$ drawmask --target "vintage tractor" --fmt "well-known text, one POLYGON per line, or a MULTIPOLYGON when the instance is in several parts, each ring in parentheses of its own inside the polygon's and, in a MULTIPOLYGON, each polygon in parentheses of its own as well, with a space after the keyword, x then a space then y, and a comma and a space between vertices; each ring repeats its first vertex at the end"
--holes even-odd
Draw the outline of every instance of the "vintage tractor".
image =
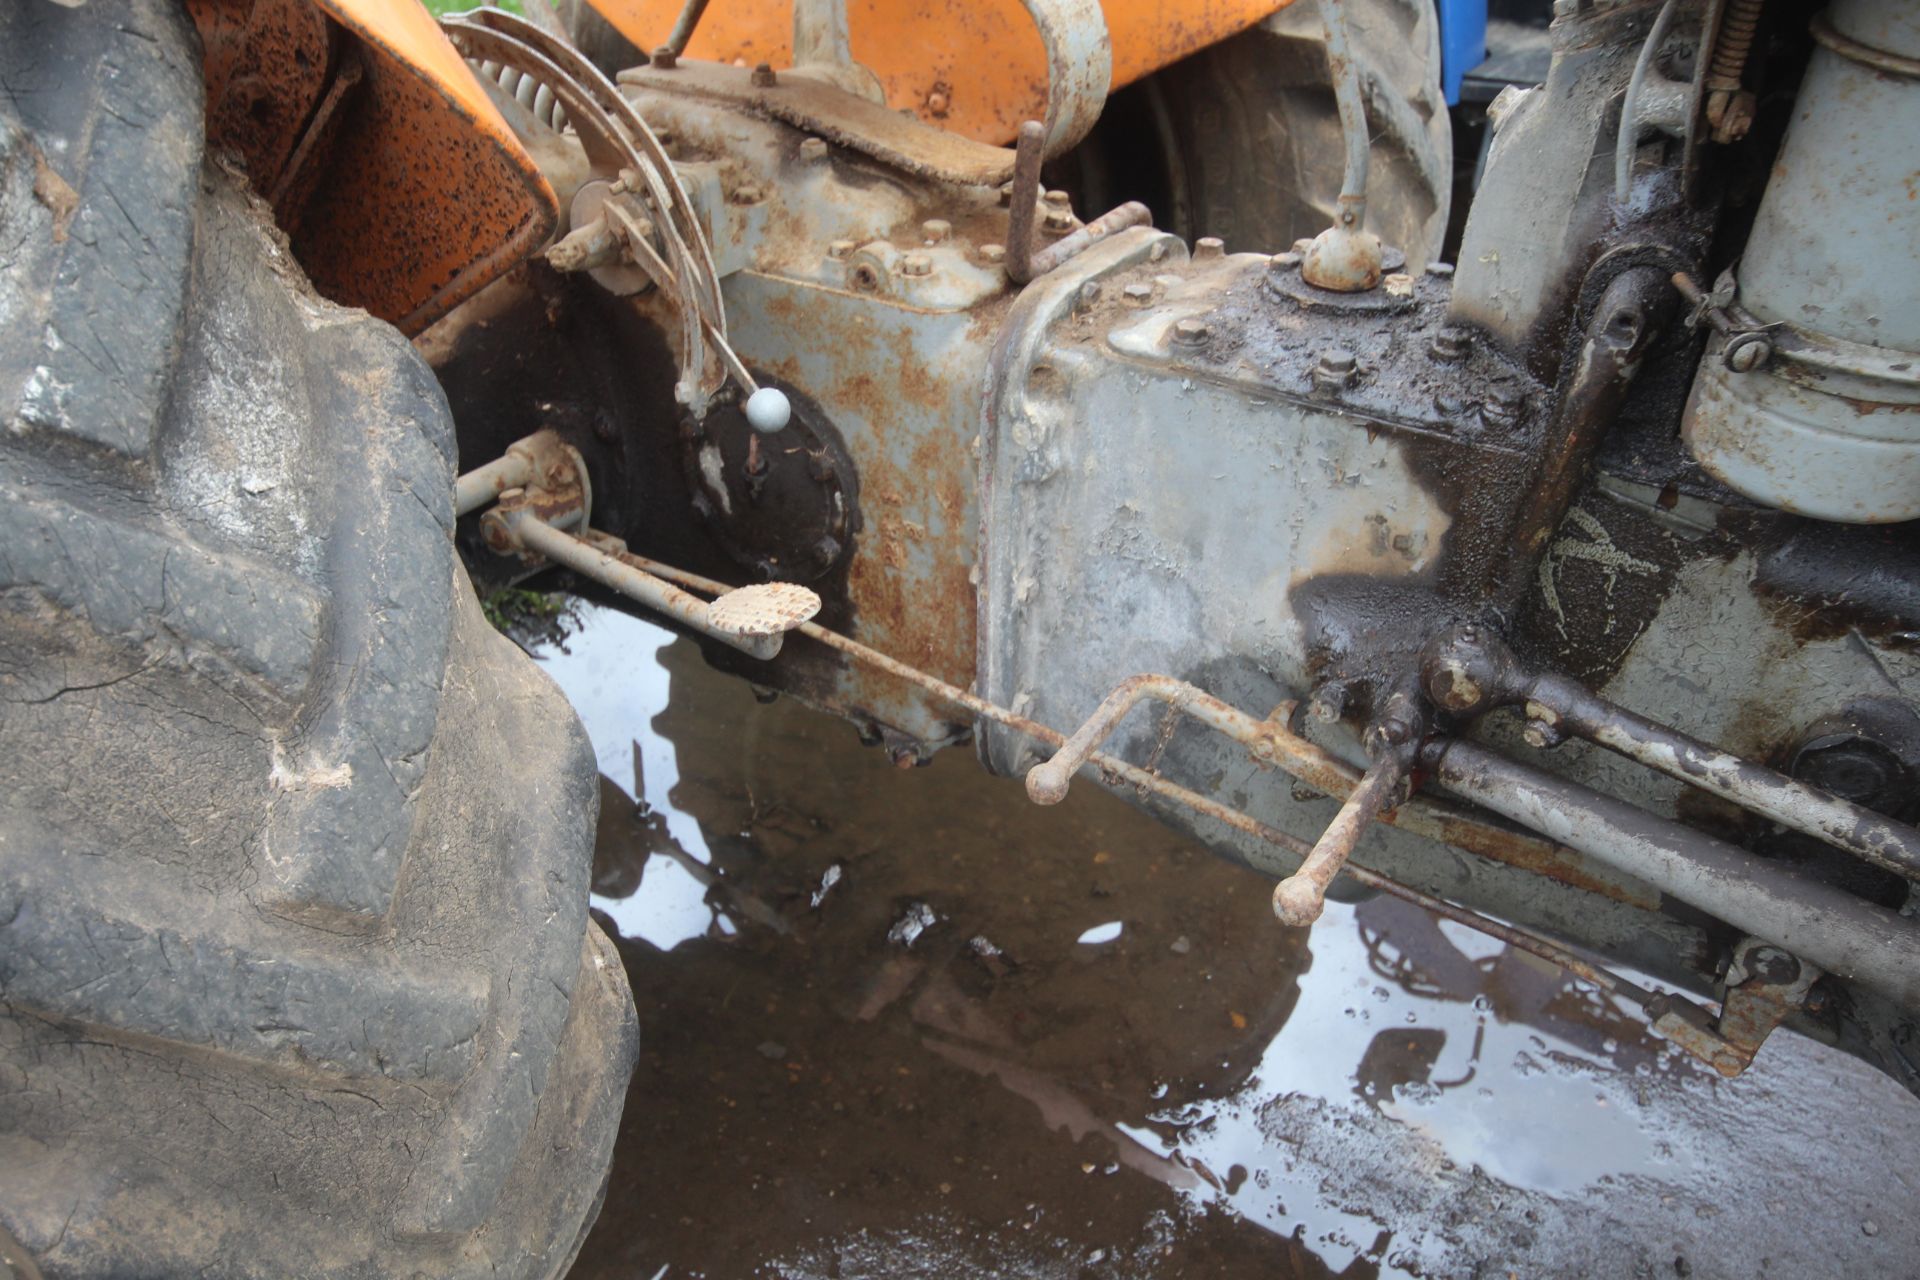
POLYGON ((1383 0, 841 3, 564 5, 552 21, 361 0, 12 0, 0 29, 0 787, 0 1254, 21 1274, 559 1274, 596 1213, 637 1035, 618 957, 586 914, 595 767, 565 701, 482 616, 471 585, 568 570, 697 638, 714 664, 842 716, 902 767, 960 745, 1050 804, 1082 773, 1275 878, 1275 927, 1309 928, 1329 894, 1397 894, 1642 1006, 1655 1029, 1730 1076, 1782 1025, 1840 1046, 1920 1089, 1920 344, 1920 11, 1891 0, 1562 0, 1486 112, 1488 145, 1452 156, 1454 83, 1468 70, 1492 98, 1469 7, 1383 0))

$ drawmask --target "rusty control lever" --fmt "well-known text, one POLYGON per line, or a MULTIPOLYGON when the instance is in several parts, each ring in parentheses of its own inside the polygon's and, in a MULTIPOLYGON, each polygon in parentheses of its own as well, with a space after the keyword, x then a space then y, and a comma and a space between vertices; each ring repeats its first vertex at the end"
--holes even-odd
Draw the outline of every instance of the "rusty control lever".
POLYGON ((1414 755, 1411 745, 1390 750, 1370 767, 1318 839, 1297 871, 1277 883, 1272 896, 1273 911, 1282 924, 1297 927, 1311 926, 1322 915, 1329 883, 1341 872, 1365 831, 1382 812, 1394 808, 1404 797, 1414 755))
POLYGON ((1037 120, 1022 123, 1016 138, 1016 158, 1010 198, 1006 269, 1010 280, 1023 285, 1053 270, 1093 244, 1124 229, 1151 224, 1152 214, 1145 204, 1135 201, 1126 202, 1045 248, 1035 249, 1035 210, 1041 196, 1040 184, 1046 128, 1037 120))
POLYGON ((1406 799, 1417 750, 1427 729, 1427 718, 1416 699, 1407 692, 1397 692, 1385 698, 1363 737, 1363 745, 1373 762, 1322 833, 1300 867, 1276 886, 1272 898, 1274 914, 1283 924, 1302 928, 1316 923, 1324 909, 1326 892, 1332 880, 1343 870, 1362 836, 1374 821, 1406 799))

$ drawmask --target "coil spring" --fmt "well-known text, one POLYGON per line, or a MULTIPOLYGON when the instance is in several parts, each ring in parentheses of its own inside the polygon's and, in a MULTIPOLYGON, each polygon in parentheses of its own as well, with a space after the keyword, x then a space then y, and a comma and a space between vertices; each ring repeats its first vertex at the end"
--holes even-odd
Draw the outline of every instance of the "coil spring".
POLYGON ((1740 87, 1754 41, 1764 0, 1728 0, 1714 45, 1705 86, 1711 90, 1737 91, 1740 87))
POLYGON ((567 128, 567 117, 564 109, 550 89, 531 74, 489 61, 472 64, 481 77, 497 84, 523 106, 541 123, 557 132, 567 128))

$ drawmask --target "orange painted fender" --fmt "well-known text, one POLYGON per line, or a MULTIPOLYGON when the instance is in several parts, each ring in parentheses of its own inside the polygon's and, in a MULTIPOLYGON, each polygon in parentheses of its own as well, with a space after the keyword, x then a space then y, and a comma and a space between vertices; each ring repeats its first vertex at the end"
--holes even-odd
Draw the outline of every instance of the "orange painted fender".
POLYGON ((549 239, 559 212, 553 191, 468 67, 418 0, 187 0, 204 45, 209 143, 241 154, 255 189, 270 202, 297 258, 320 293, 342 304, 360 306, 415 335, 549 239))
MULTIPOLYGON (((1039 37, 1020 0, 846 0, 853 57, 878 75, 890 106, 910 109, 928 122, 979 141, 1009 144, 1023 120, 1044 118, 1047 100, 1047 66, 1039 37)), ((1102 0, 1112 48, 1112 84, 1115 89, 1247 28, 1286 5, 1287 0, 1102 0)), ((791 62, 791 0, 715 0, 703 17, 685 56, 751 65, 764 61, 781 68, 791 62)), ((620 33, 644 52, 663 44, 682 6, 682 0, 588 0, 620 33)))

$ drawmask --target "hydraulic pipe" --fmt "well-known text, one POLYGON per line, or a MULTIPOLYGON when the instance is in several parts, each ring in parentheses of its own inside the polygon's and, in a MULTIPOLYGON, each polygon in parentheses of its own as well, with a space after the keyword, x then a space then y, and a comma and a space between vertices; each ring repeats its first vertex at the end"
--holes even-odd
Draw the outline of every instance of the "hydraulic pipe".
POLYGON ((1751 855, 1745 851, 1611 797, 1527 767, 1475 743, 1459 739, 1433 739, 1421 750, 1421 766, 1442 788, 1604 861, 1680 900, 1833 973, 1860 982, 1909 1008, 1920 1003, 1920 929, 1895 913, 1751 855))

